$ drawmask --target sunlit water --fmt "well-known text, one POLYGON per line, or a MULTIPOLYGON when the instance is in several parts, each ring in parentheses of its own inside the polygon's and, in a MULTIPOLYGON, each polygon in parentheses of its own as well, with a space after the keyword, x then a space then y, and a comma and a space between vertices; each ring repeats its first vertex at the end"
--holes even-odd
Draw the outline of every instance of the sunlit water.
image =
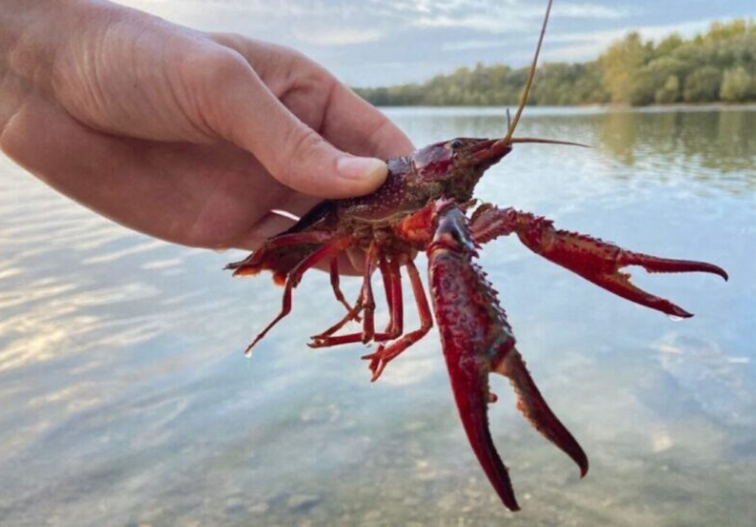
MULTIPOLYGON (((681 322, 621 300, 525 250, 516 239, 500 239, 486 247, 480 260, 498 289, 532 373, 555 410, 580 440, 591 460, 591 472, 582 482, 570 460, 532 431, 515 409, 508 385, 498 378, 492 382, 501 399, 491 410, 491 425, 524 510, 514 515, 502 507, 474 459, 455 412, 436 331, 389 366, 380 382, 371 385, 361 345, 315 352, 304 346, 310 336, 343 314, 331 295, 326 274, 312 273, 296 291, 294 313, 269 336, 250 361, 240 353, 245 344, 279 308, 280 291, 267 277, 237 281, 220 269, 240 254, 193 250, 155 241, 113 225, 59 196, 4 159, 0 159, 0 526, 406 526, 538 525, 623 526, 747 526, 756 516, 756 110, 623 111, 543 109, 526 112, 520 134, 576 140, 595 145, 594 150, 524 145, 488 174, 477 190, 481 199, 546 215, 562 227, 596 235, 641 252, 716 262, 731 272, 729 284, 712 275, 635 275, 639 285, 679 303, 698 316, 681 322)), ((418 145, 456 136, 500 135, 505 123, 499 110, 401 109, 388 112, 418 145)), ((351 297, 359 282, 346 280, 351 297)), ((406 327, 418 324, 412 313, 406 327)))

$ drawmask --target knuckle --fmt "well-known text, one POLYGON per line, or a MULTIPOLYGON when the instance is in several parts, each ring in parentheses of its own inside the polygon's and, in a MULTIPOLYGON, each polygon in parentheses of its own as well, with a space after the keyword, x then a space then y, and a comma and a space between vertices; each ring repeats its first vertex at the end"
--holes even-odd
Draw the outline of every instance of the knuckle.
POLYGON ((292 84, 299 89, 312 90, 314 94, 323 90, 324 86, 327 87, 336 81, 335 77, 325 68, 304 54, 298 51, 290 49, 285 49, 287 59, 286 64, 286 68, 292 77, 292 84))
POLYGON ((315 91, 321 91, 325 92, 329 91, 337 82, 335 78, 327 69, 305 57, 305 60, 308 67, 306 68, 307 74, 303 77, 302 82, 315 91))
POLYGON ((217 87, 233 83, 244 77, 248 69, 246 61, 237 53, 227 48, 214 48, 204 51, 197 56, 187 58, 187 65, 189 69, 189 78, 194 82, 196 86, 202 88, 217 89, 217 87))
POLYGON ((318 155, 322 151, 323 143, 323 139, 312 129, 305 127, 297 127, 289 136, 286 141, 287 147, 283 150, 287 153, 281 158, 281 162, 279 166, 279 176, 285 184, 289 184, 300 179, 304 170, 311 172, 317 171, 318 165, 318 155))
POLYGON ((212 32, 207 34, 211 39, 220 44, 226 46, 230 47, 233 49, 238 49, 237 46, 239 43, 244 41, 244 37, 238 33, 230 32, 212 32))
POLYGON ((244 87, 249 81, 249 67, 241 56, 230 49, 211 43, 210 45, 190 46, 183 50, 177 61, 180 82, 176 90, 177 98, 182 101, 186 112, 205 135, 212 136, 220 135, 227 136, 231 131, 226 129, 229 125, 229 107, 237 102, 222 94, 232 95, 244 93, 244 87))
POLYGON ((286 46, 276 45, 274 44, 276 52, 287 59, 291 68, 299 68, 308 67, 314 62, 301 51, 286 46))

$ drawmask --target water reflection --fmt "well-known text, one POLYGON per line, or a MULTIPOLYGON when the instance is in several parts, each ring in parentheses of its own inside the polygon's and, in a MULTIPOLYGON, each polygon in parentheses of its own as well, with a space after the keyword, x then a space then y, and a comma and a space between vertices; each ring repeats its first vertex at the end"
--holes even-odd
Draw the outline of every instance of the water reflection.
MULTIPOLYGON (((82 526, 485 525, 745 525, 756 516, 756 369, 751 333, 756 314, 755 112, 748 110, 609 112, 603 110, 539 109, 527 112, 520 134, 572 139, 594 144, 594 150, 522 146, 486 177, 478 189, 482 199, 547 215, 564 227, 592 233, 642 251, 714 261, 731 272, 728 285, 709 276, 634 275, 639 286, 672 298, 698 316, 680 323, 619 300, 529 253, 514 240, 503 239, 485 248, 480 261, 496 284, 531 370, 550 402, 590 453, 592 472, 581 482, 569 460, 537 436, 516 411, 506 382, 494 381, 501 400, 493 407, 491 427, 510 468, 524 511, 514 516, 502 509, 473 458, 455 412, 435 332, 389 367, 380 383, 370 385, 360 346, 313 352, 304 346, 308 336, 329 325, 342 311, 331 302, 326 275, 309 275, 297 291, 294 312, 249 361, 239 350, 279 306, 281 292, 266 279, 235 281, 218 269, 237 256, 175 247, 126 231, 68 202, 0 158, 0 480, 0 524, 9 526, 70 525, 82 526)), ((498 109, 397 109, 389 112, 419 145, 454 136, 495 136, 503 130, 505 119, 498 109)), ((347 296, 356 296, 357 281, 344 282, 347 296)), ((409 315, 406 328, 417 326, 417 316, 409 315)))
POLYGON ((713 187, 738 193, 752 193, 756 184, 756 111, 726 110, 705 110, 681 112, 675 110, 644 112, 618 111, 603 114, 600 132, 600 144, 603 149, 628 166, 644 165, 654 163, 664 166, 670 162, 680 167, 680 172, 664 174, 662 170, 655 171, 661 178, 670 179, 683 174, 693 181, 705 182, 713 187))

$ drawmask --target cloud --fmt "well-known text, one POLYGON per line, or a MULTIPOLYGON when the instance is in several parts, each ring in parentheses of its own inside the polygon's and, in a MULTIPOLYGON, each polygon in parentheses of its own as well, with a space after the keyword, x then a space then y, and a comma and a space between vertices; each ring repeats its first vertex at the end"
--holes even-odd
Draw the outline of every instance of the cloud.
MULTIPOLYGON (((390 32, 412 31, 412 28, 458 28, 489 33, 524 32, 536 30, 544 14, 545 3, 522 0, 370 0, 358 3, 345 0, 283 0, 277 3, 266 0, 115 0, 124 5, 143 9, 183 22, 196 22, 200 20, 227 20, 243 18, 252 27, 287 24, 289 28, 302 26, 302 41, 317 45, 333 46, 377 41, 390 32), (382 33, 377 29, 359 30, 367 24, 380 26, 382 33), (337 23, 340 29, 332 29, 337 23)), ((577 19, 618 19, 628 15, 628 9, 583 2, 557 4, 554 8, 554 17, 577 19)))
MULTIPOLYGON (((548 0, 282 0, 274 2, 267 0, 115 0, 120 3, 143 9, 177 23, 208 31, 228 31, 297 48, 328 68, 339 77, 360 86, 418 81, 472 62, 499 62, 504 57, 513 67, 529 63, 548 0), (384 64, 396 61, 405 66, 389 69, 384 64), (347 53, 348 46, 356 48, 347 53)), ((710 18, 751 14, 750 1, 732 0, 737 6, 727 9, 677 2, 674 9, 664 4, 613 2, 609 0, 559 0, 554 4, 552 25, 546 39, 543 60, 576 62, 593 59, 611 43, 633 30, 638 30, 645 39, 658 39, 676 31, 686 36, 707 28, 710 18)))
POLYGON ((524 31, 529 27, 520 20, 514 19, 509 19, 505 24, 500 19, 489 17, 482 15, 470 15, 472 16, 455 17, 447 16, 421 17, 412 24, 419 27, 452 28, 464 28, 495 33, 518 31, 524 31))
POLYGON ((346 29, 320 31, 308 32, 296 32, 296 37, 301 40, 308 43, 323 46, 336 46, 360 44, 379 41, 384 37, 384 33, 376 29, 363 30, 359 29, 346 28, 346 29))
POLYGON ((611 7, 593 4, 563 4, 561 5, 555 5, 553 9, 553 16, 557 17, 572 18, 595 19, 621 19, 629 17, 632 12, 626 8, 611 7))
MULTIPOLYGON (((422 27, 463 28, 492 33, 530 31, 536 29, 544 15, 544 5, 524 4, 510 0, 506 2, 494 2, 482 0, 444 0, 431 4, 423 0, 416 0, 415 6, 417 13, 422 14, 414 21, 410 21, 411 25, 422 27)), ((587 3, 567 3, 554 6, 553 17, 576 19, 621 19, 629 17, 632 12, 626 8, 613 7, 587 3)))
POLYGON ((548 41, 554 44, 563 43, 568 45, 549 49, 546 60, 575 62, 595 58, 614 42, 621 39, 630 32, 638 32, 643 39, 657 41, 661 40, 672 34, 677 33, 685 37, 689 37, 706 30, 711 22, 707 20, 679 24, 657 25, 638 27, 628 27, 610 30, 574 33, 549 36, 548 41))
MULTIPOLYGON (((708 19, 678 24, 638 26, 631 26, 608 30, 565 33, 548 35, 546 39, 547 50, 544 55, 544 61, 580 61, 595 58, 610 45, 631 32, 638 32, 643 39, 657 41, 662 40, 673 33, 677 33, 684 37, 690 37, 707 29, 711 23, 708 19), (563 44, 555 47, 554 44, 563 44)), ((454 51, 481 50, 511 47, 513 43, 512 39, 473 39, 448 43, 443 46, 443 50, 454 51)))

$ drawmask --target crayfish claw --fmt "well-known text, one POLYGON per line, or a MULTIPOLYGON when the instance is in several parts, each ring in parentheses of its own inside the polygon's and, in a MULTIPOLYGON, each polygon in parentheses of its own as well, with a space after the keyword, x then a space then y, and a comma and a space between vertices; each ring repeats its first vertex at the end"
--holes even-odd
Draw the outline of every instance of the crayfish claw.
POLYGON ((493 371, 508 378, 518 398, 517 407, 538 432, 554 444, 574 461, 579 466, 581 478, 587 474, 589 466, 587 457, 582 448, 573 436, 554 414, 544 399, 530 375, 520 354, 516 348, 512 347, 494 366, 493 371))
POLYGON ((434 240, 428 250, 429 282, 438 326, 453 392, 463 425, 473 450, 490 481, 505 506, 514 511, 519 509, 507 470, 495 448, 488 425, 488 405, 498 399, 489 389, 489 374, 494 372, 505 376, 510 380, 518 399, 518 407, 536 430, 572 458, 579 467, 582 477, 588 472, 588 460, 583 450, 571 434, 552 412, 537 388, 515 346, 515 340, 505 312, 500 306, 497 293, 486 278, 485 273, 472 261, 476 256, 475 246, 467 220, 460 208, 448 207, 439 212, 439 218, 434 240))
POLYGON ((623 251, 618 261, 618 266, 621 267, 631 265, 637 265, 643 267, 648 273, 671 273, 694 272, 703 272, 717 275, 728 281, 729 277, 726 271, 720 267, 716 265, 704 262, 685 260, 679 260, 663 258, 627 251, 623 251))
POLYGON ((728 275, 723 269, 715 265, 703 262, 662 258, 626 250, 614 244, 589 236, 577 233, 554 229, 552 222, 529 214, 509 210, 510 223, 520 239, 529 249, 543 257, 579 275, 585 279, 615 294, 628 300, 675 317, 688 318, 694 315, 667 300, 653 295, 637 287, 630 282, 630 275, 620 270, 625 267, 637 265, 652 273, 675 273, 702 272, 719 275, 727 281, 728 275))
POLYGON ((599 286, 625 299, 644 306, 664 313, 670 316, 681 318, 692 318, 694 315, 666 299, 651 294, 639 288, 630 282, 630 274, 617 271, 611 274, 601 274, 593 276, 589 276, 578 271, 574 271, 599 286))
POLYGON ((641 290, 630 282, 630 275, 620 270, 628 266, 640 266, 650 273, 676 273, 699 272, 714 274, 728 281, 728 275, 721 267, 705 262, 661 258, 626 250, 612 243, 579 233, 555 229, 551 220, 511 208, 501 209, 484 203, 473 214, 471 220, 474 240, 481 245, 500 236, 516 233, 522 243, 536 254, 577 274, 589 281, 623 298, 675 317, 688 318, 693 315, 669 301, 641 290))
POLYGON ((475 252, 466 219, 460 209, 452 206, 441 210, 434 241, 428 249, 429 283, 435 313, 452 389, 462 423, 471 446, 483 470, 504 505, 513 512, 519 510, 509 474, 494 445, 488 422, 488 405, 491 400, 488 379, 492 358, 515 343, 494 292, 479 268, 472 263, 475 252))

